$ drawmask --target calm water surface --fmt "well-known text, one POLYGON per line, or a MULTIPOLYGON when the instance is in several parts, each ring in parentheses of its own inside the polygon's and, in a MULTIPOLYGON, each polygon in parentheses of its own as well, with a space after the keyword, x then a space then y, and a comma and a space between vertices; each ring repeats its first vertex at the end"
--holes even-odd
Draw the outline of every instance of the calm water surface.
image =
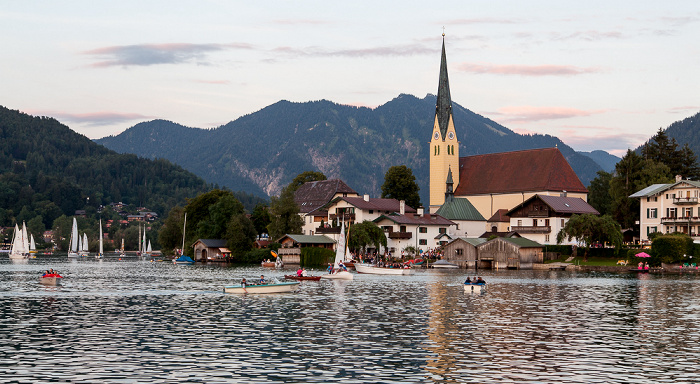
POLYGON ((536 383, 700 383, 700 275, 641 275, 536 271, 480 272, 490 285, 485 293, 465 293, 462 286, 466 271, 421 270, 414 276, 355 275, 354 281, 302 282, 297 293, 265 295, 237 295, 221 293, 223 286, 262 274, 282 279, 285 270, 210 265, 178 266, 166 263, 116 259, 67 261, 65 256, 11 263, 4 254, 0 260, 0 382, 142 383, 147 382, 229 383, 234 382, 450 383, 473 382, 536 383), (53 267, 66 277, 62 287, 44 287, 37 283, 40 272, 53 267))

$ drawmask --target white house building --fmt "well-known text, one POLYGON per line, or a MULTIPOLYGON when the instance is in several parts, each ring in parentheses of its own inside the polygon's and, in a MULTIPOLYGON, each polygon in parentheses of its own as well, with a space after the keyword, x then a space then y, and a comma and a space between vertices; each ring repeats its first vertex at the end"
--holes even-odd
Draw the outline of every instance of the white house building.
POLYGON ((453 237, 448 233, 454 233, 457 227, 456 223, 436 214, 424 213, 422 208, 419 208, 417 213, 408 213, 403 214, 399 213, 387 214, 382 215, 374 220, 375 224, 384 230, 387 240, 387 249, 394 255, 399 255, 407 247, 412 246, 418 251, 426 251, 437 248, 448 243, 453 237))

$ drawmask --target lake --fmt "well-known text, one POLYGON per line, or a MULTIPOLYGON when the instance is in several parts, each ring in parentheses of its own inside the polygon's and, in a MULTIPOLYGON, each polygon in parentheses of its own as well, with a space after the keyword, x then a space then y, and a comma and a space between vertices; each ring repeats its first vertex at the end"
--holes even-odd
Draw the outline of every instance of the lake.
POLYGON ((13 263, 4 256, 0 261, 0 382, 142 383, 179 382, 208 383, 254 382, 430 383, 492 382, 515 383, 682 383, 700 382, 700 275, 585 273, 561 271, 478 271, 489 284, 485 293, 465 292, 461 282, 475 271, 456 270, 419 270, 412 276, 355 275, 354 281, 303 281, 296 293, 261 295, 223 294, 223 286, 258 277, 279 278, 294 271, 234 266, 210 265, 178 266, 169 263, 117 259, 68 261, 64 255, 13 263), (40 273, 52 267, 65 276, 63 287, 44 287, 37 283, 40 273))

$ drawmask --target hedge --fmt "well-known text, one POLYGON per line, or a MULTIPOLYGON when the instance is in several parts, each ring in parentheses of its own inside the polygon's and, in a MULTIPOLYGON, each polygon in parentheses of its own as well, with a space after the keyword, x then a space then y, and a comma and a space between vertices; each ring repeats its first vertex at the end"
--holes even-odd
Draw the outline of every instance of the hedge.
POLYGON ((651 254, 653 264, 666 263, 673 263, 682 261, 684 256, 693 255, 693 253, 696 249, 692 239, 688 235, 672 234, 670 235, 657 236, 652 242, 652 247, 651 254))
POLYGON ((331 249, 316 247, 305 247, 301 249, 301 258, 300 262, 301 266, 306 267, 310 267, 325 266, 329 263, 333 263, 335 259, 335 252, 331 249))

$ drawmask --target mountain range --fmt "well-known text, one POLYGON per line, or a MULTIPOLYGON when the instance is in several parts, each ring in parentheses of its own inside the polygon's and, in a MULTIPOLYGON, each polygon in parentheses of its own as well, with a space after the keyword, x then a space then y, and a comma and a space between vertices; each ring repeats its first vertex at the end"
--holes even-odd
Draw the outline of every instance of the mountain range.
MULTIPOLYGON (((130 153, 151 159, 165 158, 213 183, 262 196, 275 195, 298 174, 310 170, 323 172, 328 178, 340 178, 358 192, 379 196, 386 170, 393 165, 405 165, 413 169, 424 203, 428 201, 429 139, 434 123, 436 96, 429 94, 423 98, 403 94, 374 109, 337 104, 326 100, 297 103, 283 100, 214 129, 189 128, 166 120, 156 120, 137 124, 118 135, 106 137, 95 141, 120 153, 130 153)), ((559 139, 549 135, 522 135, 453 102, 453 115, 460 146, 460 156, 550 147, 557 146, 584 184, 588 185, 600 169, 608 169, 615 157, 604 152, 578 153, 559 139)))

